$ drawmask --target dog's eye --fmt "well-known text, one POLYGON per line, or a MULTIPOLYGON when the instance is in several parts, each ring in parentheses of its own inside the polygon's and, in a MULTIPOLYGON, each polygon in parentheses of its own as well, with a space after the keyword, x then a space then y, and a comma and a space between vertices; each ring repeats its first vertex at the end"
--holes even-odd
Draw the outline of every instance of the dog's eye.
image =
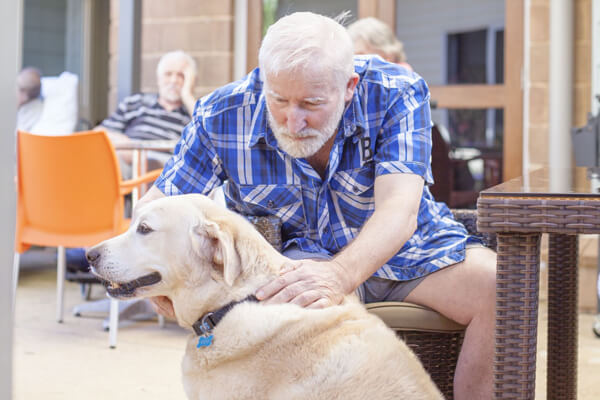
POLYGON ((138 225, 136 232, 142 234, 147 234, 153 231, 153 229, 149 227, 146 223, 142 223, 138 225))

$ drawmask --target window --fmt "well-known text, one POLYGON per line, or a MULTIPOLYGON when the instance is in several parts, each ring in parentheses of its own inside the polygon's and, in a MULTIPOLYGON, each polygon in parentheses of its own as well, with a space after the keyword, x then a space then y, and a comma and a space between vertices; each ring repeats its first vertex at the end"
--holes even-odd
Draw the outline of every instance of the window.
MULTIPOLYGON (((448 34, 447 38, 447 61, 446 78, 447 84, 502 84, 504 80, 504 30, 491 28, 448 34)), ((502 150, 503 124, 503 109, 459 109, 447 111, 447 124, 453 147, 474 147, 482 149, 502 150)))

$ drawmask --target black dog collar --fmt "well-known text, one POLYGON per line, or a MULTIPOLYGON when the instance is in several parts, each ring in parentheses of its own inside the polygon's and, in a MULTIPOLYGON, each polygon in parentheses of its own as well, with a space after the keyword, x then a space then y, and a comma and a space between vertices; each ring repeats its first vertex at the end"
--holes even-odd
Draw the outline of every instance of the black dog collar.
POLYGON ((221 308, 211 312, 206 313, 195 322, 192 327, 197 336, 208 336, 217 324, 224 318, 227 313, 233 309, 237 305, 249 301, 254 302, 258 302, 258 300, 254 295, 250 295, 244 299, 234 302, 229 303, 221 308))

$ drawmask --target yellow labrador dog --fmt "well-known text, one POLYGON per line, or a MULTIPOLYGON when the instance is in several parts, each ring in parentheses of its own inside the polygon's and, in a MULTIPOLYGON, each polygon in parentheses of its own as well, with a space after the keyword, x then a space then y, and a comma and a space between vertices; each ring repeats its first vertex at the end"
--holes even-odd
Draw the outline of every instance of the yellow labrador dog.
POLYGON ((441 395, 415 356, 380 319, 368 313, 354 296, 348 296, 341 305, 318 310, 308 310, 292 304, 266 305, 256 301, 252 293, 278 275, 280 270, 289 260, 277 252, 246 219, 201 195, 182 195, 156 200, 142 207, 128 231, 89 250, 88 257, 95 273, 105 282, 110 296, 119 298, 167 296, 172 300, 178 324, 196 331, 189 339, 182 365, 185 391, 190 399, 302 399, 361 399, 385 400, 390 399, 442 399, 441 395))

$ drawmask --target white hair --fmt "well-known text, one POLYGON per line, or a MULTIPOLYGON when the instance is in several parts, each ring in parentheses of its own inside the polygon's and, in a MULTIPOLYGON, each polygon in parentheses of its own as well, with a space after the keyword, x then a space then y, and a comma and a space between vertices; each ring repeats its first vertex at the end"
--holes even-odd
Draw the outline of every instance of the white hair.
POLYGON ((172 59, 182 59, 186 61, 188 65, 192 66, 195 72, 197 70, 197 66, 195 60, 188 54, 181 50, 178 50, 166 53, 160 58, 157 67, 156 72, 158 77, 162 73, 164 69, 167 62, 172 59))
POLYGON ((361 41, 372 49, 384 53, 390 61, 397 63, 407 62, 403 44, 395 35, 391 28, 383 22, 373 17, 367 17, 356 21, 347 27, 349 34, 355 43, 361 41))
POLYGON ((283 17, 269 27, 260 47, 258 60, 262 80, 266 82, 266 76, 290 71, 302 73, 310 67, 320 68, 324 71, 328 70, 332 72, 331 80, 335 85, 344 87, 354 72, 353 63, 353 46, 351 38, 344 27, 334 19, 310 12, 297 12, 283 17))

